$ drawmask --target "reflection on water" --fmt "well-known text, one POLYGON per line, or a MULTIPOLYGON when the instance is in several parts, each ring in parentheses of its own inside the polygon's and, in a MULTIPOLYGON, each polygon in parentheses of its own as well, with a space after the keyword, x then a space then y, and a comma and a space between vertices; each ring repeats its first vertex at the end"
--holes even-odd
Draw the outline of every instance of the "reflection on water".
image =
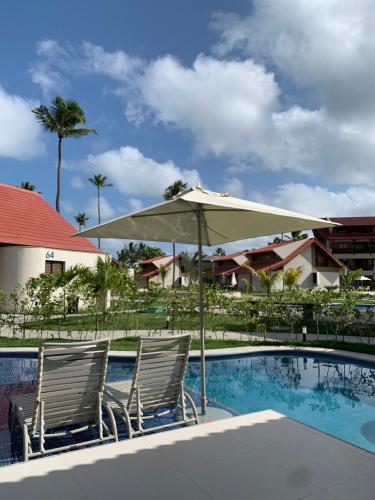
MULTIPOLYGON (((284 354, 240 357, 230 357, 226 359, 208 359, 206 363, 207 369, 207 395, 211 400, 230 409, 235 413, 241 414, 268 409, 272 409, 325 432, 375 452, 375 366, 371 365, 359 364, 353 361, 323 356, 303 356, 284 354)), ((13 394, 34 390, 37 371, 37 359, 14 357, 0 358, 0 431, 6 429, 7 423, 9 398, 13 394)), ((132 376, 134 368, 134 361, 117 359, 109 361, 107 377, 109 381, 125 379, 132 376)), ((188 366, 186 382, 187 388, 200 392, 200 365, 198 361, 191 361, 188 366)))
MULTIPOLYGON (((207 395, 211 398, 241 414, 268 409, 273 409, 307 424, 368 449, 375 451, 375 443, 373 439, 368 439, 370 432, 361 432, 361 428, 367 423, 374 420, 375 392, 375 368, 369 365, 360 365, 354 362, 322 357, 297 356, 284 354, 275 356, 271 355, 212 360, 207 360, 207 395)), ((199 363, 193 361, 188 368, 187 386, 199 391, 199 363)))

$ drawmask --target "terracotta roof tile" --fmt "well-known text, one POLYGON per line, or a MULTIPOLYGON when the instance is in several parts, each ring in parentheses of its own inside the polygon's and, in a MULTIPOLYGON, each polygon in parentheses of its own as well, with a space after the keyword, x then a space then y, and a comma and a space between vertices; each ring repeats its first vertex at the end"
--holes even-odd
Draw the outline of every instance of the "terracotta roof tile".
POLYGON ((0 244, 33 246, 38 247, 45 247, 88 252, 102 253, 96 246, 87 239, 82 237, 71 238, 78 231, 48 204, 39 193, 34 192, 0 183, 0 244))

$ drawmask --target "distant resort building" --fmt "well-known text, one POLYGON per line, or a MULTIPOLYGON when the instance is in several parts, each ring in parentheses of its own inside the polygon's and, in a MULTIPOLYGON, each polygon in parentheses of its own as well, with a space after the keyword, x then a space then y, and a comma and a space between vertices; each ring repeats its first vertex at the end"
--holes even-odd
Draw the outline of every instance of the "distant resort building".
MULTIPOLYGON (((334 285, 339 286, 339 274, 345 270, 345 265, 321 243, 313 238, 271 244, 257 249, 234 253, 229 255, 213 257, 212 261, 213 267, 212 272, 205 274, 207 278, 211 277, 223 286, 241 289, 251 288, 256 291, 263 291, 258 279, 245 267, 250 266, 253 270, 271 272, 293 268, 301 268, 302 272, 298 285, 304 289, 322 288, 328 285, 334 285)), ((275 284, 275 289, 282 289, 283 285, 282 280, 275 284)))
POLYGON ((363 275, 374 281, 375 273, 375 217, 371 216, 365 216, 363 217, 332 217, 328 220, 342 224, 342 226, 314 230, 314 236, 329 249, 329 251, 344 263, 349 270, 363 269, 363 275))
MULTIPOLYGON (((140 270, 137 274, 138 286, 141 289, 146 289, 151 282, 163 285, 167 288, 172 287, 173 279, 173 256, 161 256, 142 261, 137 264, 140 270), (165 271, 165 275, 163 278, 163 274, 160 270, 163 265, 165 271)), ((181 256, 177 255, 175 257, 175 286, 186 286, 188 283, 184 269, 181 256)))
POLYGON ((69 223, 46 202, 39 193, 38 193, 0 183, 0 290, 8 293, 13 291, 17 285, 23 285, 32 277, 37 277, 44 273, 60 274, 66 269, 78 264, 93 267, 99 257, 105 255, 96 246, 87 239, 82 237, 71 237, 78 230, 69 223))

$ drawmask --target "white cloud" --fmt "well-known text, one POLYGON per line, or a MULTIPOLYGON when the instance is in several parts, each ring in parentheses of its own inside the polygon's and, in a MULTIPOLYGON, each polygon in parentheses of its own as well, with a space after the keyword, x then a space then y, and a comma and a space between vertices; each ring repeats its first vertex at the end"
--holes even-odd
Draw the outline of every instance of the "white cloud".
POLYGON ((84 42, 77 48, 69 44, 61 45, 54 40, 49 39, 38 42, 36 49, 37 49, 38 59, 31 65, 30 70, 32 81, 36 84, 40 86, 45 97, 49 96, 54 92, 61 92, 66 90, 70 85, 69 79, 73 77, 92 75, 103 75, 119 82, 131 82, 133 77, 143 66, 143 61, 139 58, 130 56, 123 51, 107 52, 101 47, 88 42, 84 42))
POLYGON ((71 214, 73 214, 77 212, 75 204, 69 200, 63 200, 61 201, 61 205, 62 207, 64 212, 71 214))
POLYGON ((127 200, 131 211, 137 211, 143 208, 143 201, 137 198, 130 198, 127 200))
MULTIPOLYGON (((101 194, 100 199, 101 219, 101 223, 109 219, 115 217, 116 213, 115 209, 112 207, 105 196, 101 194)), ((86 207, 85 212, 89 215, 93 222, 92 226, 95 225, 98 217, 97 206, 97 197, 93 197, 89 199, 86 207)))
POLYGON ((243 183, 241 180, 235 177, 231 177, 233 178, 225 178, 223 183, 222 190, 224 192, 231 194, 231 195, 239 198, 243 198, 244 196, 245 191, 243 183))
POLYGON ((216 155, 227 154, 240 155, 258 149, 258 143, 262 142, 269 129, 269 114, 277 110, 279 89, 272 74, 265 71, 263 67, 255 64, 252 60, 240 61, 220 61, 210 57, 199 56, 194 62, 192 68, 185 67, 171 56, 165 56, 151 63, 139 81, 141 96, 144 104, 152 110, 159 121, 168 124, 172 124, 180 128, 190 130, 201 150, 211 152, 216 155))
POLYGON ((175 165, 171 160, 164 163, 159 163, 153 159, 145 157, 137 148, 131 147, 124 147, 114 150, 110 150, 97 155, 89 155, 85 163, 86 167, 93 173, 100 172, 110 180, 121 193, 133 196, 142 196, 161 199, 165 188, 177 180, 181 179, 191 185, 199 184, 200 180, 199 173, 195 170, 185 170, 175 165))
POLYGON ((71 180, 71 186, 76 189, 82 189, 84 188, 84 184, 81 178, 82 177, 77 176, 73 176, 71 180))
POLYGON ((319 186, 310 186, 303 183, 287 183, 277 187, 276 189, 265 193, 253 193, 252 198, 256 201, 263 203, 267 203, 278 207, 288 209, 318 217, 362 215, 373 214, 375 203, 375 193, 373 189, 364 186, 350 187, 343 191, 332 191, 326 188, 319 186))
POLYGON ((45 153, 45 145, 42 139, 42 130, 31 111, 37 104, 20 96, 8 94, 0 85, 0 156, 23 160, 33 158, 41 155, 45 153))
MULTIPOLYGON (((338 0, 297 1, 295 9, 286 8, 286 0, 276 2, 256 0, 254 13, 246 19, 235 16, 216 16, 216 27, 221 30, 221 44, 217 50, 222 55, 231 49, 241 47, 249 58, 229 60, 199 55, 191 66, 185 66, 170 54, 147 63, 122 51, 108 52, 101 47, 86 42, 76 49, 68 45, 63 47, 50 40, 39 44, 39 62, 45 62, 50 69, 70 74, 73 66, 75 75, 99 74, 107 76, 114 84, 114 91, 125 103, 127 120, 138 126, 145 118, 166 126, 189 131, 198 153, 223 158, 231 163, 227 173, 237 176, 255 168, 274 171, 289 170, 315 179, 329 176, 332 182, 375 185, 375 74, 369 61, 361 63, 361 71, 356 73, 354 63, 362 39, 368 57, 372 57, 371 42, 368 38, 364 18, 368 2, 361 0, 351 9, 337 9, 337 17, 333 14, 338 0), (314 97, 309 107, 294 103, 292 96, 284 95, 270 68, 285 72, 290 68, 286 77, 313 87, 314 97), (365 109, 359 102, 355 112, 348 108, 365 95, 365 109), (365 81, 374 96, 370 100, 363 86, 365 81), (319 53, 326 62, 324 68, 318 69, 319 53), (345 81, 353 91, 352 99, 345 91, 345 81), (265 32, 276 36, 263 36, 261 20, 265 21, 265 32), (344 43, 345 34, 353 32, 353 39, 344 43), (319 34, 324 35, 326 50, 320 44, 319 34), (340 64, 339 83, 333 79, 340 64), (285 50, 284 58, 275 55, 277 51, 285 50), (336 97, 342 100, 342 104, 332 104, 336 97), (357 20, 360 35, 354 35, 357 20), (320 27, 319 8, 324 19, 320 27), (333 23, 332 34, 329 28, 331 19, 333 23), (265 67, 260 61, 273 64, 265 67), (370 75, 364 75, 364 67, 370 75), (342 68, 347 68, 348 76, 342 68)), ((136 196, 140 195, 140 180, 128 182, 134 173, 125 167, 126 177, 117 171, 123 163, 135 166, 142 172, 146 169, 149 178, 152 170, 150 161, 132 147, 90 156, 90 163, 102 165, 102 158, 110 159, 112 167, 104 167, 108 176, 112 174, 122 192, 136 196)), ((180 169, 171 163, 166 163, 163 172, 170 179, 180 169)), ((157 193, 166 179, 162 176, 148 192, 157 193)))
POLYGON ((297 84, 311 89, 320 102, 336 116, 371 115, 375 109, 375 74, 373 70, 373 63, 375 56, 375 40, 373 34, 375 19, 373 0, 299 0, 294 2, 291 9, 290 0, 254 0, 251 15, 243 17, 233 14, 215 14, 212 24, 220 34, 220 39, 215 48, 215 53, 222 56, 235 49, 240 49, 247 55, 271 63, 297 84))

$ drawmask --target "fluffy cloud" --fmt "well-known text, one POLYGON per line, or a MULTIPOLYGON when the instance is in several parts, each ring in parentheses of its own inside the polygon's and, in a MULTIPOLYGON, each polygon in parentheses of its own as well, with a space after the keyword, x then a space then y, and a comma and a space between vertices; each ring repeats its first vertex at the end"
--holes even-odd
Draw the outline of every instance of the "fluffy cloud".
MULTIPOLYGON (((338 7, 338 0, 297 1, 295 9, 287 8, 286 0, 278 2, 256 0, 253 14, 247 18, 235 16, 216 16, 215 22, 222 38, 216 50, 220 57, 198 56, 191 66, 185 66, 170 54, 147 63, 122 51, 108 52, 101 47, 86 42, 76 49, 67 45, 63 47, 50 40, 39 44, 39 64, 45 64, 52 71, 62 71, 68 75, 72 67, 76 68, 75 75, 101 74, 107 76, 114 84, 114 92, 125 101, 125 112, 128 120, 137 125, 147 119, 189 132, 199 153, 223 158, 231 163, 231 173, 237 176, 252 168, 275 171, 288 170, 317 179, 330 177, 330 181, 360 185, 366 182, 375 186, 375 123, 372 106, 375 101, 375 74, 372 70, 372 41, 364 21, 369 2, 361 0, 346 10, 338 7), (308 85, 314 98, 304 99, 309 106, 302 104, 305 93, 292 99, 277 81, 280 72, 285 73, 282 83, 308 85), (221 59, 229 50, 243 48, 246 59, 221 59), (370 100, 365 84, 374 95, 370 100), (357 72, 355 62, 362 61, 357 72), (366 50, 359 55, 361 46, 366 50)), ((129 149, 102 153, 117 164, 148 164, 148 160, 129 149)), ((139 183, 135 181, 135 188, 123 188, 128 194, 139 196, 139 183)), ((164 171, 175 172, 174 164, 166 164, 164 171)), ((134 184, 120 176, 122 185, 134 184)), ((103 155, 90 158, 97 163, 103 155)))
POLYGON ((256 201, 263 203, 267 203, 278 207, 288 209, 318 217, 362 215, 373 213, 373 209, 375 205, 375 194, 374 190, 366 187, 350 187, 344 191, 332 191, 326 188, 319 186, 310 186, 303 183, 287 183, 277 187, 276 189, 265 193, 253 193, 252 198, 256 201))
POLYGON ((123 51, 107 52, 101 47, 84 41, 77 49, 69 44, 61 45, 54 40, 49 39, 41 41, 37 44, 37 49, 38 59, 31 65, 30 70, 31 77, 33 82, 41 87, 44 95, 47 96, 54 92, 61 92, 66 90, 70 86, 69 77, 73 76, 103 75, 120 82, 131 82, 134 74, 138 72, 143 66, 143 61, 136 57, 131 57, 123 51))
POLYGON ((31 111, 37 104, 33 102, 16 95, 8 94, 0 85, 0 156, 23 160, 37 157, 45 152, 45 145, 42 139, 42 133, 40 125, 37 122, 31 111))
MULTIPOLYGON (((100 201, 101 217, 101 223, 109 219, 115 217, 116 211, 111 205, 105 196, 101 195, 100 201)), ((88 202, 85 211, 90 217, 94 221, 97 221, 98 214, 97 209, 97 197, 91 197, 88 202)), ((97 223, 92 221, 92 225, 95 225, 97 223)))
POLYGON ((139 81, 140 96, 144 104, 152 110, 158 120, 166 124, 172 124, 180 128, 190 130, 201 150, 211 152, 216 155, 227 154, 239 155, 257 151, 259 142, 263 141, 264 136, 268 135, 270 114, 278 109, 278 98, 279 90, 272 74, 266 72, 262 66, 257 65, 251 60, 241 61, 220 61, 210 57, 198 56, 191 69, 184 66, 171 56, 166 56, 151 63, 139 81))
POLYGON ((232 178, 225 178, 223 184, 222 188, 222 192, 226 192, 234 196, 239 198, 243 198, 244 196, 245 191, 243 183, 241 180, 235 177, 230 177, 232 178))
POLYGON ((375 109, 375 74, 373 70, 373 63, 375 56, 375 40, 373 36, 373 28, 375 21, 374 5, 372 0, 307 0, 296 0, 291 8, 289 0, 254 0, 251 15, 243 18, 234 14, 218 14, 214 17, 213 25, 220 34, 220 39, 215 48, 215 52, 222 56, 235 49, 241 49, 245 54, 275 65, 286 76, 299 85, 309 88, 321 104, 336 116, 371 115, 375 109))
POLYGON ((133 212, 140 210, 142 207, 143 209, 143 204, 142 200, 135 198, 130 198, 127 200, 130 210, 133 212))
MULTIPOLYGON (((124 194, 133 196, 142 196, 160 199, 166 187, 181 178, 190 185, 195 185, 200 183, 200 178, 197 170, 185 170, 178 167, 171 161, 163 163, 158 163, 153 159, 145 157, 137 148, 129 147, 124 147, 114 150, 110 150, 97 155, 89 155, 84 164, 92 172, 100 172, 111 180, 119 191, 124 194)), ((129 203, 138 209, 137 202, 133 201, 129 203)))
POLYGON ((84 188, 84 184, 80 176, 74 176, 71 180, 71 186, 76 189, 82 189, 84 188))

